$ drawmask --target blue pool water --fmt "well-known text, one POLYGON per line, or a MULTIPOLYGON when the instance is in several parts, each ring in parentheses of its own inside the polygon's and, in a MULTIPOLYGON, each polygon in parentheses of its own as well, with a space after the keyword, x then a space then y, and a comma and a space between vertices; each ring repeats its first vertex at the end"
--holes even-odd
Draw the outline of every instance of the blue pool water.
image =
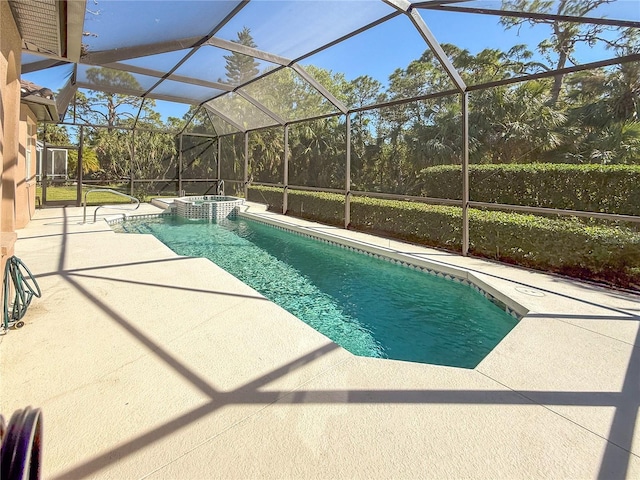
POLYGON ((468 286, 281 230, 258 222, 241 219, 213 223, 183 219, 178 217, 164 217, 156 219, 127 220, 116 230, 133 233, 151 233, 179 255, 206 257, 355 355, 395 359, 425 363, 474 368, 516 324, 517 320, 468 286))

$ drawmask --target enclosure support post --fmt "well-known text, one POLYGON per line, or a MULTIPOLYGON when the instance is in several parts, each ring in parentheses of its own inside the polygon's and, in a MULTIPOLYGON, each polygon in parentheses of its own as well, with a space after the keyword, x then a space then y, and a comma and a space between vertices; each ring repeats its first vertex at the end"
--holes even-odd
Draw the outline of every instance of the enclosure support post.
POLYGON ((351 186, 351 117, 349 113, 347 113, 346 118, 346 158, 345 181, 345 204, 344 225, 345 229, 348 229, 350 222, 350 206, 351 194, 350 190, 351 186))
POLYGON ((284 174, 283 183, 284 187, 283 194, 283 200, 282 213, 286 214, 288 207, 288 178, 289 174, 288 170, 289 154, 288 135, 289 131, 289 125, 285 125, 284 130, 284 153, 283 166, 284 174))
POLYGON ((180 133, 179 138, 179 143, 178 166, 178 196, 183 196, 183 187, 182 183, 183 167, 183 135, 184 134, 180 133))
POLYGON ((135 135, 136 133, 134 128, 131 136, 132 141, 130 161, 130 195, 134 197, 134 172, 135 150, 135 135))
POLYGON ((216 170, 216 176, 217 174, 216 182, 219 182, 221 178, 221 137, 218 136, 217 141, 217 154, 216 165, 217 163, 216 170))
POLYGON ((462 148, 462 256, 468 256, 469 250, 469 161, 469 126, 468 103, 468 91, 461 94, 462 108, 462 139, 463 143, 462 148))
POLYGON ((248 177, 249 155, 249 133, 245 131, 244 136, 244 165, 243 182, 244 196, 245 200, 248 200, 248 177))
POLYGON ((76 205, 77 207, 81 206, 82 202, 82 194, 83 172, 83 154, 84 132, 84 127, 80 125, 79 140, 79 145, 77 157, 77 167, 76 176, 77 184, 76 205))
POLYGON ((41 172, 40 170, 41 180, 42 196, 41 203, 43 207, 46 203, 47 193, 47 167, 48 161, 47 140, 46 142, 47 134, 47 123, 44 123, 43 132, 43 144, 44 144, 42 153, 43 163, 43 168, 41 165, 41 172))

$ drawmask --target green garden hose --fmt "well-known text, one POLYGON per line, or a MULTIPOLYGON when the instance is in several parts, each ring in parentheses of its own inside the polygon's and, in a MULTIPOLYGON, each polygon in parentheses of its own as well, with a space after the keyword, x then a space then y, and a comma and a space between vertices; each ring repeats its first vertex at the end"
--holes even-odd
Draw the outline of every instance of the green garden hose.
POLYGON ((12 256, 7 260, 3 285, 3 296, 4 300, 3 319, 2 329, 0 329, 0 334, 12 327, 19 328, 25 324, 22 320, 31 301, 34 296, 41 297, 41 290, 32 274, 26 266, 18 257, 12 256), (13 302, 9 304, 9 298, 11 294, 11 282, 13 284, 15 295, 13 302))

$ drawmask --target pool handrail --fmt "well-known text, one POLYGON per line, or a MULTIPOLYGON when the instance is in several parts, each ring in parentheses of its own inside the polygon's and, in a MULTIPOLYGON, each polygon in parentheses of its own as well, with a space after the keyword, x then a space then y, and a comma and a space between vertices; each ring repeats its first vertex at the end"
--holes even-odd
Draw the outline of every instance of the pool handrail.
POLYGON ((113 209, 128 210, 133 211, 138 209, 140 205, 139 199, 130 195, 111 189, 95 188, 87 190, 84 195, 83 208, 83 224, 86 223, 86 219, 87 197, 89 193, 96 192, 108 192, 128 198, 131 200, 135 201, 136 205, 134 208, 125 208, 118 206, 103 205, 99 205, 96 209, 94 213, 94 224, 97 219, 97 212, 100 208, 113 209))

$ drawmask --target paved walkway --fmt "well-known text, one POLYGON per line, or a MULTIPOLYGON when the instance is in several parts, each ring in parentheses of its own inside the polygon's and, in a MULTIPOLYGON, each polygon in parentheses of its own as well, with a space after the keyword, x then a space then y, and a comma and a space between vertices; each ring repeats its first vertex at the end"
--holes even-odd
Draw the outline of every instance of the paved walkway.
MULTIPOLYGON (((519 302, 530 312, 475 370, 354 357, 207 260, 177 256, 150 235, 117 235, 102 221, 83 225, 81 208, 40 209, 28 227, 20 231, 15 252, 35 274, 44 294, 29 307, 25 327, 0 337, 0 411, 6 416, 27 405, 42 408, 44 417, 44 478, 178 478, 393 479, 440 478, 530 479, 535 478, 640 478, 640 297, 478 259, 467 258, 284 217, 284 221, 472 270, 478 278, 519 302)), ((257 213, 270 218, 281 217, 270 213, 257 213)), ((159 211, 145 204, 146 212, 159 211)))

